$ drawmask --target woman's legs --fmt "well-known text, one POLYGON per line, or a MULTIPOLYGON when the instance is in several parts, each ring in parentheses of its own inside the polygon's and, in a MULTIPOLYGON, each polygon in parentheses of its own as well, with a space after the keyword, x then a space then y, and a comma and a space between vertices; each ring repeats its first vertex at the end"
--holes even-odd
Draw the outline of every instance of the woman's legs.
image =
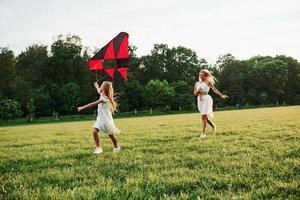
POLYGON ((205 134, 206 125, 207 121, 207 115, 203 115, 201 116, 202 120, 202 133, 205 134))
POLYGON ((113 144, 115 148, 118 148, 118 143, 115 137, 113 136, 115 135, 109 135, 110 139, 111 139, 113 144))
POLYGON ((96 147, 100 147, 100 141, 98 133, 100 131, 96 128, 93 128, 93 132, 92 130, 94 140, 96 145, 96 147))
POLYGON ((207 122, 213 129, 214 127, 214 125, 212 121, 208 118, 207 117, 207 122))

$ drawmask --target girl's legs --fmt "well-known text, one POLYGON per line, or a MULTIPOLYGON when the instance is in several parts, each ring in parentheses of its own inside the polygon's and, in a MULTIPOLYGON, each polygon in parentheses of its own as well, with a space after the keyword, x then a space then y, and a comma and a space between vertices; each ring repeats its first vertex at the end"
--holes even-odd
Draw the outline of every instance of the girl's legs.
POLYGON ((118 148, 118 143, 115 137, 113 136, 115 135, 109 135, 110 139, 111 139, 113 144, 115 148, 118 148))
POLYGON ((93 132, 92 130, 94 140, 96 145, 96 147, 100 147, 100 141, 98 133, 100 131, 96 128, 93 128, 93 132))

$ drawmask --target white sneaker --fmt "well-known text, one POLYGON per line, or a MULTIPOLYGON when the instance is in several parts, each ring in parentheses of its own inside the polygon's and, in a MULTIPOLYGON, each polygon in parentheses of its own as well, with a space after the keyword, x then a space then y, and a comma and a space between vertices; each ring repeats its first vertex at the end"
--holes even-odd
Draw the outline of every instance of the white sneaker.
POLYGON ((118 147, 113 149, 113 152, 117 153, 120 152, 121 148, 119 145, 118 147))
POLYGON ((200 139, 204 140, 205 139, 207 138, 207 135, 203 133, 200 134, 200 139))
POLYGON ((218 125, 214 124, 213 131, 213 133, 216 133, 217 131, 217 126, 218 125))
POLYGON ((103 149, 100 147, 96 147, 95 152, 94 150, 94 154, 98 154, 103 153, 103 149))

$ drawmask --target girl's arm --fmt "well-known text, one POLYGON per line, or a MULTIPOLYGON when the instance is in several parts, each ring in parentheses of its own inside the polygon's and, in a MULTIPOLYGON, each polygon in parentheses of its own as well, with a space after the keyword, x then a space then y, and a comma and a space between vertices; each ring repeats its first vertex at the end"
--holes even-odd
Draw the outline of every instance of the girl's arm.
POLYGON ((217 94, 222 98, 224 99, 229 98, 227 95, 223 95, 214 85, 209 82, 209 84, 208 84, 216 94, 217 94))
POLYGON ((97 82, 94 82, 94 86, 99 94, 101 93, 100 90, 100 88, 97 82))
POLYGON ((97 106, 100 102, 100 100, 96 100, 98 101, 95 101, 86 105, 78 107, 77 109, 78 111, 79 112, 85 109, 97 106))

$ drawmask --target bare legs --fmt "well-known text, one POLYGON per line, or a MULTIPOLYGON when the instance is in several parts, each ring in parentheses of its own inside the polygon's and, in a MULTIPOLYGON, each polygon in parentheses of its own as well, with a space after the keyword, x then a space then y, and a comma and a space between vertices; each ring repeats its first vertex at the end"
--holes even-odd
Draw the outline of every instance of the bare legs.
POLYGON ((115 137, 113 136, 115 135, 109 135, 110 139, 111 139, 113 144, 115 148, 118 148, 118 143, 115 137))
POLYGON ((201 116, 202 124, 202 134, 207 134, 205 133, 206 125, 209 124, 213 129, 215 133, 216 130, 216 125, 214 124, 213 123, 208 117, 207 115, 203 115, 201 116))
POLYGON ((202 117, 202 134, 205 134, 205 131, 208 117, 207 119, 207 115, 202 115, 201 119, 202 117))
POLYGON ((92 130, 94 140, 96 145, 96 147, 100 147, 100 142, 99 135, 98 134, 99 130, 95 128, 93 128, 93 132, 92 130))
MULTIPOLYGON (((100 139, 98 134, 99 130, 97 128, 93 128, 92 133, 93 133, 93 137, 95 142, 96 147, 100 147, 100 139)), ((110 138, 115 148, 119 147, 118 146, 118 143, 115 137, 113 136, 115 135, 109 135, 110 138)))
POLYGON ((207 122, 213 129, 214 127, 215 126, 209 118, 207 118, 207 122))

